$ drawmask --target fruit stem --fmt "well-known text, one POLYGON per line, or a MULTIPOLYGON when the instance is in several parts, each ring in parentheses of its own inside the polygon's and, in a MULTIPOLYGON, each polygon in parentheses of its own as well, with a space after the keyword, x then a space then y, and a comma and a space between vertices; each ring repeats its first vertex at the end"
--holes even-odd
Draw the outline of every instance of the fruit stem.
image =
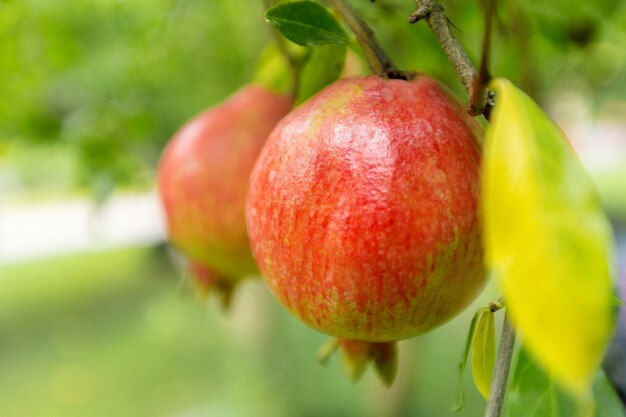
POLYGON ((487 102, 494 97, 486 88, 491 79, 491 76, 488 69, 491 46, 492 23, 495 13, 495 0, 484 0, 482 3, 484 8, 485 18, 485 25, 483 38, 481 58, 477 76, 474 78, 473 93, 469 100, 468 107, 469 114, 477 115, 483 113, 486 119, 489 120, 491 108, 486 106, 487 102))
POLYGON ((340 15, 342 19, 355 35, 365 55, 367 61, 372 71, 379 76, 392 79, 409 79, 408 75, 398 69, 392 61, 390 57, 386 54, 378 42, 373 32, 366 23, 345 0, 330 0, 330 2, 340 15))
POLYGON ((493 378, 491 384, 489 399, 486 410, 485 417, 500 417, 505 395, 512 356, 515 344, 515 332, 508 318, 508 311, 505 314, 499 349, 493 378))
POLYGON ((445 14, 443 6, 436 0, 413 0, 417 9, 409 18, 409 23, 415 23, 421 20, 426 20, 441 47, 461 80, 470 99, 467 109, 468 113, 475 116, 481 114, 488 118, 490 111, 494 104, 493 99, 493 94, 484 87, 484 83, 480 81, 478 72, 468 57, 465 51, 456 38, 451 29, 451 22, 445 14))

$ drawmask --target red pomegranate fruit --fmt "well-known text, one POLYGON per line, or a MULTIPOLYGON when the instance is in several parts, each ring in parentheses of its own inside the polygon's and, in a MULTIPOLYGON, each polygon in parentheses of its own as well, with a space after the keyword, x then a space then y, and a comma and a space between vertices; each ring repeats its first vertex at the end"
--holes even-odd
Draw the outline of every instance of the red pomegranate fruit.
POLYGON ((284 118, 273 131, 260 154, 251 176, 246 211, 248 231, 254 257, 270 289, 283 305, 311 327, 344 340, 337 346, 350 346, 343 352, 350 356, 375 360, 380 372, 390 374, 380 357, 392 357, 393 350, 387 343, 419 335, 451 319, 475 298, 486 282, 477 209, 479 192, 480 127, 442 86, 429 77, 420 75, 409 81, 384 79, 374 76, 347 79, 336 82, 284 118))
POLYGON ((190 269, 200 282, 214 286, 218 282, 232 282, 257 271, 250 249, 246 229, 244 210, 249 176, 258 154, 269 134, 278 122, 291 108, 291 100, 264 88, 250 85, 242 88, 221 104, 198 115, 182 127, 167 145, 160 160, 157 177, 158 189, 165 215, 169 239, 191 262, 190 269))

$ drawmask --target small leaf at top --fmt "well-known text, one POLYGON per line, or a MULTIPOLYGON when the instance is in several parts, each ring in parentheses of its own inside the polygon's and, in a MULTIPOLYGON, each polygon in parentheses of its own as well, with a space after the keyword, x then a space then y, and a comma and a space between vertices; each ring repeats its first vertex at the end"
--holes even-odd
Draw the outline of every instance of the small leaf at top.
POLYGON ((488 400, 489 396, 495 358, 495 332, 494 313, 488 311, 481 314, 476 325, 475 331, 472 342, 472 373, 476 386, 483 397, 488 400))
MULTIPOLYGON (((506 411, 505 416, 510 417, 573 417, 591 414, 592 409, 580 409, 576 400, 568 395, 552 378, 547 375, 528 353, 525 349, 519 349, 510 378, 510 382, 504 405, 506 411)), ((602 371, 598 371, 595 375, 592 392, 595 405, 595 417, 626 417, 626 413, 617 395, 602 371)))
POLYGON ((312 46, 334 44, 350 44, 350 38, 339 23, 327 9, 319 4, 311 1, 295 1, 280 4, 271 8, 266 11, 266 19, 274 25, 290 40, 302 46, 312 46))
POLYGON ((507 80, 497 79, 490 84, 497 92, 497 104, 487 131, 482 168, 482 207, 486 263, 498 279, 513 323, 523 336, 528 349, 538 361, 560 383, 581 399, 588 398, 590 385, 609 341, 614 324, 612 281, 614 250, 611 227, 603 211, 591 180, 562 132, 531 99, 507 80))

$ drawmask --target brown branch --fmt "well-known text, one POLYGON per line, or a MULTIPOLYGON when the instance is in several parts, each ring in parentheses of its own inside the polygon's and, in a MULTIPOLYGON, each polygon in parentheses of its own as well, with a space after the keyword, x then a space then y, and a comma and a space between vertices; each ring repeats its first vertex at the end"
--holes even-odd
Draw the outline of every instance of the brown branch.
POLYGON ((372 71, 379 76, 394 79, 408 79, 408 75, 399 70, 394 64, 391 59, 384 51, 376 39, 374 33, 364 21, 345 0, 330 0, 330 2, 340 15, 342 19, 355 35, 365 55, 367 61, 372 71))
POLYGON ((428 24, 447 57, 461 80, 470 99, 467 110, 472 115, 484 114, 487 118, 490 110, 493 105, 492 94, 487 92, 486 88, 476 89, 481 83, 477 81, 479 76, 475 68, 450 28, 451 24, 444 12, 444 7, 436 0, 413 0, 418 9, 409 17, 409 23, 415 23, 421 20, 426 20, 428 24))
POLYGON ((487 102, 494 97, 485 89, 491 79, 491 76, 488 69, 491 45, 492 24, 495 12, 495 0, 482 0, 485 11, 485 28, 483 37, 482 52, 478 73, 475 78, 474 87, 474 95, 470 97, 469 104, 469 108, 477 114, 483 113, 486 119, 489 120, 491 107, 486 107, 487 102))

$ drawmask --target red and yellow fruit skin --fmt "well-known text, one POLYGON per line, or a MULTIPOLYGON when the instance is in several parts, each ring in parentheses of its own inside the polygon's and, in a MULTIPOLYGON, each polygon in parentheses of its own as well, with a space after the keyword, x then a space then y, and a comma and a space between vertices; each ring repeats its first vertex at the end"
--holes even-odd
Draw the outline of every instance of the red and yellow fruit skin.
POLYGON ((246 211, 248 230, 254 257, 271 290, 286 307, 313 328, 340 338, 371 342, 386 342, 413 337, 447 321, 469 304, 483 287, 486 279, 482 263, 482 249, 477 208, 479 191, 480 127, 436 81, 421 75, 409 82, 369 76, 338 81, 292 112, 276 127, 263 149, 252 173, 246 211))
POLYGON ((211 268, 215 273, 233 280, 255 272, 256 267, 251 255, 246 230, 244 210, 250 172, 259 153, 269 134, 278 122, 291 108, 291 100, 261 87, 246 85, 221 104, 198 115, 180 129, 166 147, 159 163, 157 180, 159 193, 165 214, 170 241, 190 259, 211 268))

